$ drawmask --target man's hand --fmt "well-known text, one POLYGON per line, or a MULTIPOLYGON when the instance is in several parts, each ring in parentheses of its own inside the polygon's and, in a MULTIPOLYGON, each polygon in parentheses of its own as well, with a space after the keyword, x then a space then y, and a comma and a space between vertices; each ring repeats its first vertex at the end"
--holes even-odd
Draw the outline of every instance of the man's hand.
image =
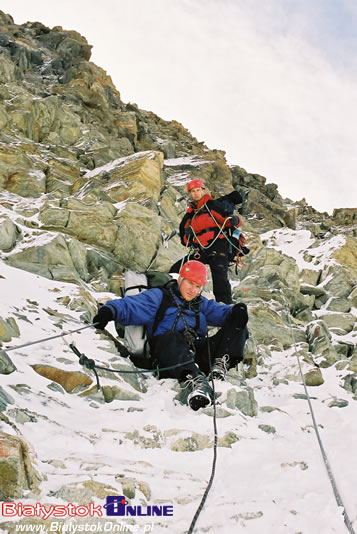
POLYGON ((234 215, 232 216, 230 216, 230 222, 232 226, 234 226, 238 225, 240 221, 238 216, 234 215))
POLYGON ((245 327, 248 321, 248 313, 246 304, 242 303, 239 303, 233 306, 231 316, 233 320, 238 328, 242 328, 245 327))
POLYGON ((113 316, 111 310, 106 306, 101 306, 97 314, 93 319, 93 323, 96 327, 97 328, 103 330, 107 325, 109 321, 113 320, 113 316))

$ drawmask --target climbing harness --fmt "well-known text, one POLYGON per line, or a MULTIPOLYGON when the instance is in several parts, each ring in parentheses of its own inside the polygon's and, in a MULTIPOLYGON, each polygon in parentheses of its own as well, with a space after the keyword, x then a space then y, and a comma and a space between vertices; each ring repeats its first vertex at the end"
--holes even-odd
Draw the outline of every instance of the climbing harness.
MULTIPOLYGON (((99 370, 121 374, 140 374, 147 373, 159 376, 163 372, 179 368, 195 362, 194 358, 181 363, 166 367, 161 367, 157 364, 154 369, 142 369, 135 371, 117 370, 107 367, 97 365, 94 360, 89 358, 83 353, 79 351, 74 343, 70 343, 69 347, 79 358, 79 363, 88 369, 93 371, 95 373, 97 384, 97 389, 100 390, 99 376, 98 378, 97 370, 99 370)), ((197 335, 194 329, 188 327, 185 317, 180 305, 175 296, 171 288, 169 288, 171 298, 178 309, 178 316, 173 326, 173 330, 180 315, 184 324, 184 328, 183 335, 190 348, 194 349, 194 342, 197 338, 197 335)), ((199 321, 198 314, 196 314, 196 328, 199 328, 199 321)))
MULTIPOLYGON (((226 217, 222 224, 223 225, 220 225, 206 204, 204 206, 215 223, 219 230, 217 234, 211 242, 207 245, 206 246, 202 244, 192 225, 192 221, 194 220, 198 213, 198 212, 193 215, 190 225, 194 238, 198 240, 199 246, 203 249, 209 249, 216 241, 223 232, 224 234, 224 229, 226 225, 230 218, 231 217, 226 217)), ((224 236, 227 240, 229 240, 225 233, 224 236)))
MULTIPOLYGON (((178 309, 178 314, 172 327, 170 331, 174 331, 179 317, 181 317, 184 326, 183 335, 185 340, 191 349, 195 350, 194 342, 198 339, 197 330, 199 329, 200 323, 199 312, 199 308, 195 311, 196 323, 195 328, 188 327, 182 308, 176 297, 173 292, 172 288, 169 288, 170 295, 173 302, 178 309)), ((199 302, 196 303, 199 305, 199 302)))
MULTIPOLYGON (((227 223, 230 220, 231 216, 225 218, 221 226, 207 205, 208 204, 204 204, 201 209, 204 207, 207 211, 214 222, 219 229, 218 233, 210 243, 206 246, 202 244, 192 225, 193 220, 198 215, 198 211, 194 214, 191 220, 190 227, 193 233, 193 237, 197 240, 199 245, 202 250, 209 250, 212 246, 220 236, 222 234, 228 242, 231 247, 237 251, 235 258, 236 268, 236 272, 238 268, 242 269, 246 269, 247 268, 241 258, 240 253, 244 253, 242 248, 239 244, 238 246, 233 243, 224 230, 227 223)), ((188 255, 189 258, 193 252, 193 258, 199 261, 200 255, 199 250, 195 247, 191 245, 191 250, 188 255)), ((188 245, 187 241, 186 248, 188 245)))

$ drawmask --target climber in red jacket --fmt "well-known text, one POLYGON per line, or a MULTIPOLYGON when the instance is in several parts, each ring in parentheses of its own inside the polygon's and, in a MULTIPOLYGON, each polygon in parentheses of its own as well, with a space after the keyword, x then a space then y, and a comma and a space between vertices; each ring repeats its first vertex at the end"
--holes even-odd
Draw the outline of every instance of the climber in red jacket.
POLYGON ((186 186, 191 198, 188 208, 180 224, 180 233, 181 243, 185 246, 191 246, 195 249, 171 267, 170 272, 179 272, 181 265, 190 259, 195 259, 209 265, 211 270, 213 286, 213 291, 216 301, 228 304, 232 303, 231 287, 228 277, 228 270, 230 258, 232 251, 232 241, 228 236, 241 225, 241 218, 233 214, 234 206, 244 201, 238 190, 214 200, 206 192, 204 183, 198 179, 193 179, 186 186))

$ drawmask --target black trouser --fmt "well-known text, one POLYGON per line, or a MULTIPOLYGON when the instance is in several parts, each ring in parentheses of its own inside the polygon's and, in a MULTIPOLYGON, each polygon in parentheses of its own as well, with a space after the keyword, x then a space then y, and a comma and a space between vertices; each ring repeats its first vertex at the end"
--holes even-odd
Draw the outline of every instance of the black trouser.
POLYGON ((228 367, 231 368, 235 366, 243 359, 245 343, 249 336, 249 334, 247 326, 243 328, 237 328, 230 315, 220 330, 213 336, 208 338, 204 344, 197 349, 196 356, 196 361, 200 369, 206 374, 208 374, 210 370, 210 363, 213 364, 214 360, 221 357, 226 354, 229 356, 229 360, 228 367), (211 357, 211 363, 209 360, 209 354, 211 357))
POLYGON ((247 327, 241 328, 236 328, 232 319, 228 317, 224 324, 215 335, 205 340, 203 344, 196 349, 196 355, 191 351, 189 346, 184 338, 183 333, 177 332, 169 332, 154 337, 151 346, 151 354, 153 359, 157 361, 160 368, 183 364, 180 367, 161 373, 160 378, 171 377, 182 381, 188 373, 196 376, 199 372, 198 367, 203 373, 208 374, 210 369, 209 354, 211 355, 211 365, 216 358, 229 354, 229 367, 235 366, 243 357, 244 345, 249 336, 247 327), (186 363, 193 359, 197 362, 186 363))
POLYGON ((178 273, 182 265, 188 261, 194 259, 210 266, 212 277, 213 291, 216 301, 228 304, 232 304, 231 286, 228 277, 228 268, 229 266, 228 253, 221 245, 220 250, 212 250, 210 249, 202 251, 196 251, 193 255, 187 256, 177 262, 171 267, 169 272, 174 272, 178 273))
POLYGON ((160 372, 160 378, 177 378, 178 380, 182 380, 189 374, 196 377, 199 373, 198 367, 195 363, 195 352, 191 350, 184 337, 183 333, 179 332, 168 332, 154 337, 151 343, 151 356, 155 366, 157 362, 159 368, 164 368, 177 365, 181 365, 179 367, 166 371, 160 372), (192 360, 194 360, 190 363, 186 363, 192 360))

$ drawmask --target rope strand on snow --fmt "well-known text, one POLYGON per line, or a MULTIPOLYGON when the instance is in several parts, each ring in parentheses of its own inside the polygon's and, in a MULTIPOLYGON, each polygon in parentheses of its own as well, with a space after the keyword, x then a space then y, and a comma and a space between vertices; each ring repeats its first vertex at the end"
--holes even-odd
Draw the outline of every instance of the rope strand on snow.
POLYGON ((66 332, 63 332, 60 334, 49 337, 34 341, 25 343, 24 344, 13 347, 2 349, 0 347, 0 353, 2 352, 6 353, 11 351, 16 350, 27 347, 33 345, 41 343, 55 339, 69 335, 92 327, 96 327, 97 323, 93 324, 90 324, 86 326, 70 331, 66 332))
POLYGON ((192 534, 193 530, 206 501, 209 492, 212 486, 216 468, 217 456, 218 435, 217 428, 217 417, 216 408, 215 391, 214 380, 212 376, 212 367, 210 345, 209 337, 207 332, 207 338, 208 358, 210 370, 210 374, 213 393, 213 419, 214 433, 213 456, 212 468, 209 481, 203 496, 190 525, 189 529, 186 534, 192 534))
MULTIPOLYGON (((287 317, 300 374, 308 403, 311 417, 319 446, 336 501, 337 505, 343 508, 343 512, 344 522, 350 534, 356 534, 338 489, 334 475, 322 442, 311 401, 305 381, 297 348, 291 320, 289 306, 286 297, 281 289, 259 288, 272 292, 279 292, 282 296, 285 303, 287 317)), ((211 474, 208 484, 198 508, 193 518, 187 534, 192 534, 194 527, 203 508, 212 485, 215 474, 217 455, 217 446, 218 436, 217 432, 216 409, 214 381, 212 377, 213 401, 213 415, 214 433, 213 460, 211 474)), ((165 368, 150 370, 131 371, 117 370, 99 366, 96 365, 94 360, 88 358, 75 347, 74 343, 68 345, 79 358, 79 363, 94 371, 97 382, 97 388, 100 389, 99 379, 96 370, 110 371, 116 373, 128 374, 155 373, 159 371, 164 371, 176 368, 182 366, 183 364, 179 364, 165 368)), ((26 343, 13 347, 2 349, 0 347, 0 353, 6 354, 8 352, 16 350, 66 336, 89 328, 96 327, 97 323, 95 323, 56 335, 26 343)), ((210 369, 211 367, 211 359, 209 338, 208 340, 208 354, 210 369)), ((185 363, 185 364, 193 362, 194 360, 185 363)))
POLYGON ((134 371, 118 370, 107 367, 99 366, 96 364, 94 360, 89 358, 78 350, 74 343, 70 343, 69 346, 74 353, 79 357, 79 363, 85 367, 95 372, 97 379, 97 385, 98 391, 100 388, 99 380, 97 376, 96 370, 108 371, 109 372, 121 374, 139 374, 146 373, 159 374, 161 372, 170 370, 185 366, 190 363, 194 363, 194 359, 189 360, 182 363, 163 368, 158 366, 154 369, 141 369, 138 371, 134 371))
MULTIPOLYGON (((81 354, 72 342, 69 346, 72 350, 80 359, 79 363, 80 363, 87 368, 94 371, 97 382, 97 388, 100 389, 99 380, 96 370, 100 370, 123 374, 133 374, 152 373, 152 374, 177 368, 195 361, 193 359, 187 362, 163 368, 157 368, 149 370, 143 369, 139 371, 134 371, 116 370, 109 368, 96 365, 94 360, 87 358, 82 352, 81 354)), ((29 342, 13 347, 2 349, 0 347, 0 353, 6 354, 11 351, 17 350, 59 338, 64 337, 89 328, 95 327, 100 323, 93 323, 76 329, 52 336, 29 342)))
POLYGON ((319 431, 311 401, 306 384, 305 378, 303 374, 300 357, 297 350, 296 342, 290 317, 290 312, 287 300, 281 289, 279 289, 285 303, 288 321, 294 348, 295 355, 297 359, 299 370, 309 407, 310 413, 317 439, 324 462, 327 472, 334 494, 338 506, 343 508, 344 523, 351 534, 355 534, 355 532, 340 494, 325 450, 322 441, 319 431))

